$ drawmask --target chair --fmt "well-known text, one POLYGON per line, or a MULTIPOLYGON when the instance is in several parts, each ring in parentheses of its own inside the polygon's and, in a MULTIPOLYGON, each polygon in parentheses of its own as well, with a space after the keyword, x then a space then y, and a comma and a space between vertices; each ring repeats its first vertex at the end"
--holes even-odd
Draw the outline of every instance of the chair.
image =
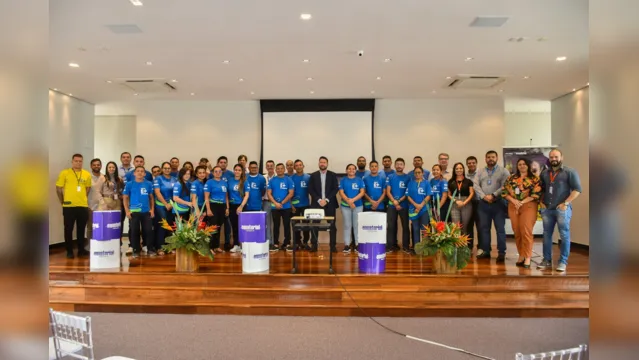
POLYGON ((582 344, 577 347, 573 348, 555 351, 533 354, 525 355, 521 353, 517 353, 515 359, 518 360, 587 360, 587 345, 582 344))
MULTIPOLYGON (((53 335, 50 339, 49 359, 54 360, 60 360, 64 358, 71 358, 83 360, 95 360, 90 317, 82 317, 59 312, 49 309, 51 331, 53 335)), ((135 360, 127 357, 112 356, 101 360, 135 360)))

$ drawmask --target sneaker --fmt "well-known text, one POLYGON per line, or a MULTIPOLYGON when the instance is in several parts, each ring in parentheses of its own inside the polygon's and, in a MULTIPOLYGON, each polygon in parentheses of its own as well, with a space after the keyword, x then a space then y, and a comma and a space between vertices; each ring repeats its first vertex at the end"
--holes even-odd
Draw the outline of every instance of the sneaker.
POLYGON ((231 248, 230 252, 233 253, 241 252, 241 250, 240 246, 236 245, 234 246, 232 247, 234 248, 231 248))
POLYGON ((304 244, 302 247, 302 250, 311 251, 312 249, 308 244, 304 244))
POLYGON ((270 244, 269 251, 271 252, 275 252, 279 251, 279 246, 275 245, 276 244, 272 244, 271 246, 270 244))
POLYGON ((145 245, 142 249, 143 254, 144 253, 147 253, 148 251, 147 245, 146 247, 145 245))
POLYGON ((357 245, 353 250, 356 254, 360 254, 359 253, 357 245))
POLYGON ((292 252, 293 250, 293 246, 291 245, 287 245, 285 248, 286 251, 288 252, 292 252))
POLYGON ((139 252, 133 251, 132 254, 132 258, 139 258, 140 255, 139 252))
POLYGON ((230 243, 225 243, 223 247, 223 249, 226 253, 227 252, 231 250, 231 246, 230 243))
POLYGON ((346 254, 348 254, 352 251, 351 250, 349 246, 345 246, 342 252, 346 254))
POLYGON ((479 259, 490 259, 491 257, 490 252, 487 252, 481 251, 481 253, 478 253, 476 258, 479 259))
POLYGON ((410 255, 411 253, 409 248, 404 248, 403 250, 402 248, 402 252, 403 252, 410 255))
POLYGON ((538 264, 537 269, 540 270, 544 270, 552 267, 552 263, 548 260, 545 260, 545 259, 540 263, 538 264))
POLYGON ((152 251, 148 251, 147 254, 149 256, 153 257, 157 256, 157 253, 155 251, 151 250, 152 251))
POLYGON ((133 250, 132 247, 129 246, 126 251, 125 254, 128 255, 132 254, 133 250))
POLYGON ((416 253, 414 249, 410 249, 410 254, 412 255, 416 255, 416 253))
POLYGON ((556 271, 561 272, 565 272, 566 270, 567 265, 564 263, 559 263, 557 267, 556 266, 556 271))

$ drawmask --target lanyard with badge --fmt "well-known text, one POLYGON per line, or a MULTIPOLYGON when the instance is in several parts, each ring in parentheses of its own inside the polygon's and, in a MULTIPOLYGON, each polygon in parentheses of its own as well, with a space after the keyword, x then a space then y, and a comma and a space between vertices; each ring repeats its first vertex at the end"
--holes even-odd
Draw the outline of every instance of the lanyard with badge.
POLYGON ((553 189, 555 180, 559 172, 549 171, 550 182, 549 193, 550 194, 552 195, 553 193, 553 189))
POLYGON ((496 165, 492 170, 489 170, 487 167, 486 171, 488 175, 487 185, 492 185, 492 177, 496 169, 496 165))
POLYGON ((76 176, 77 188, 77 192, 81 192, 82 189, 81 188, 80 181, 82 177, 82 171, 81 169, 79 175, 74 171, 76 170, 70 169, 73 171, 75 178, 76 176))

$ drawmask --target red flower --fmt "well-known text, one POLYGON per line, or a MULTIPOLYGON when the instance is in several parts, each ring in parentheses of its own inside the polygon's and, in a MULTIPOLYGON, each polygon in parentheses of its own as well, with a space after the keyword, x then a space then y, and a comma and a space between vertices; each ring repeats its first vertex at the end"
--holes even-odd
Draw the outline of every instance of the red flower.
POLYGON ((436 223, 436 229, 438 233, 440 233, 444 231, 446 227, 445 223, 440 221, 436 223))
POLYGON ((197 230, 204 230, 206 227, 207 226, 205 222, 200 222, 197 228, 197 230))

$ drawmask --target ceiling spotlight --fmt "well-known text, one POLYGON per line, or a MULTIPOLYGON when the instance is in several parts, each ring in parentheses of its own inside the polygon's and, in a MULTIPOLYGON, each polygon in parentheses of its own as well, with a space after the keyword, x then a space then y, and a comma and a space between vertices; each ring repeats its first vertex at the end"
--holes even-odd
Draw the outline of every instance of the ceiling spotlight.
POLYGON ((382 78, 383 77, 379 76, 375 79, 377 80, 381 80, 382 78))
POLYGON ((373 90, 369 92, 372 94, 373 94, 376 92, 373 90))
POLYGON ((135 96, 136 96, 139 94, 137 93, 132 94, 135 96))
POLYGON ((446 79, 449 80, 453 78, 451 76, 447 76, 446 79))
POLYGON ((172 79, 171 82, 176 83, 178 82, 177 79, 172 79))
POLYGON ((500 92, 504 92, 504 90, 502 89, 497 90, 500 92))
POLYGON ((225 60, 224 59, 223 64, 228 64, 231 62, 229 60, 225 60))
POLYGON ((150 65, 149 66, 154 64, 150 61, 148 61, 147 60, 146 65, 150 65))
POLYGON ((300 15, 300 18, 303 20, 310 20, 312 17, 312 15, 307 13, 304 13, 300 15))
POLYGON ((252 91, 251 90, 250 94, 253 95, 256 93, 252 91))
POLYGON ((308 63, 311 61, 308 59, 304 59, 303 61, 304 63, 308 63))
POLYGON ((53 88, 54 92, 55 91, 59 90, 57 88, 53 88))
POLYGON ((245 80, 243 78, 239 78, 238 80, 239 82, 243 82, 245 80))
POLYGON ((196 94, 193 92, 189 94, 192 96, 193 96, 196 94))
POLYGON ((385 61, 383 62, 388 63, 392 61, 392 59, 388 58, 387 58, 383 60, 385 61))
POLYGON ((559 62, 564 61, 568 58, 565 56, 559 56, 561 57, 557 57, 556 60, 557 61, 561 61, 559 62))
POLYGON ((432 93, 435 94, 437 93, 436 90, 432 90, 432 93))
POLYGON ((475 59, 472 57, 468 57, 464 59, 466 60, 464 61, 471 61, 475 59))
POLYGON ((135 6, 143 6, 143 4, 141 0, 130 0, 131 4, 135 6))
POLYGON ((71 62, 71 63, 68 64, 69 67, 79 68, 80 67, 79 64, 71 62))
POLYGON ((310 90, 310 94, 314 94, 315 92, 312 90, 310 90))
POLYGON ((588 81, 586 85, 589 86, 589 82, 588 81))
POLYGON ((73 94, 69 93, 68 96, 73 96, 73 94))
POLYGON ((113 82, 110 80, 106 80, 106 84, 107 83, 111 84, 113 82))
POLYGON ((313 78, 311 77, 307 77, 307 79, 305 80, 309 81, 313 81, 313 78))
POLYGON ((572 90, 573 92, 577 90, 578 89, 574 88, 572 90))
POLYGON ((529 76, 525 76, 522 78, 526 80, 530 78, 529 76))

